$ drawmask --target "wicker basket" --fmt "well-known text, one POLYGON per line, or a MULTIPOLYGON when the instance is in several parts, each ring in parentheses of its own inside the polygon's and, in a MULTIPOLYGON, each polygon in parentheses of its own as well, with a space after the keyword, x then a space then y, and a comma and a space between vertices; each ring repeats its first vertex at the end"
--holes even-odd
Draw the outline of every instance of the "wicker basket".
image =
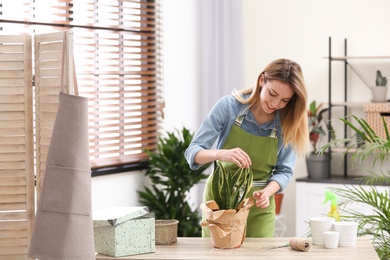
POLYGON ((155 244, 158 245, 170 245, 176 242, 177 240, 178 225, 179 221, 177 220, 172 219, 170 220, 155 220, 155 244))
POLYGON ((371 104, 367 104, 364 106, 364 110, 366 114, 366 120, 367 122, 372 128, 378 136, 382 138, 386 138, 386 134, 385 131, 381 117, 385 117, 384 118, 389 129, 390 125, 390 103, 375 103, 371 104))

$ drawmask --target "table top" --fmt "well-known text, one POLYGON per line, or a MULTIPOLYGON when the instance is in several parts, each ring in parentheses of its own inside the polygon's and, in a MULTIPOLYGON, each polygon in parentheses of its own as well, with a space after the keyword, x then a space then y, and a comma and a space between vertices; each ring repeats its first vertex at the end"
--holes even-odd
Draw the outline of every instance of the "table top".
POLYGON ((277 246, 285 244, 289 242, 290 238, 286 237, 270 238, 246 238, 240 248, 234 249, 217 249, 212 247, 211 238, 179 237, 177 243, 170 245, 156 245, 156 253, 150 253, 117 258, 107 256, 98 254, 96 260, 115 259, 134 259, 151 260, 155 259, 166 260, 191 260, 204 259, 213 260, 224 259, 234 257, 235 260, 262 259, 298 259, 302 260, 307 259, 319 259, 323 260, 332 259, 367 259, 374 260, 379 258, 370 240, 365 237, 358 237, 355 247, 339 247, 335 249, 326 249, 324 246, 312 245, 308 252, 297 251, 288 247, 266 250, 265 247, 272 246, 277 246))

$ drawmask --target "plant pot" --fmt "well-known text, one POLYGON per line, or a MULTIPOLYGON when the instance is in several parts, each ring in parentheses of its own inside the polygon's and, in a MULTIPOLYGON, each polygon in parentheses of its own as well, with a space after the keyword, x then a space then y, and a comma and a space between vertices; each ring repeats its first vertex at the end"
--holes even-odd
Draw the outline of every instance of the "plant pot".
POLYGON ((283 199, 284 194, 282 193, 276 193, 275 195, 274 193, 275 206, 275 210, 276 214, 280 214, 281 207, 283 199))
POLYGON ((308 173, 309 178, 316 179, 329 179, 330 177, 330 163, 331 156, 327 153, 325 153, 321 155, 315 154, 311 154, 306 158, 306 162, 308 173))
POLYGON ((228 249, 237 248, 241 246, 245 237, 246 233, 246 225, 249 212, 254 203, 252 198, 246 198, 240 205, 237 210, 233 209, 225 210, 220 210, 217 204, 212 200, 201 204, 201 208, 204 213, 205 217, 205 221, 202 221, 201 226, 204 228, 208 227, 210 230, 210 234, 213 247, 223 249, 228 249))
POLYGON ((370 88, 372 93, 372 97, 371 101, 374 102, 387 102, 387 93, 388 87, 386 86, 374 86, 370 88))

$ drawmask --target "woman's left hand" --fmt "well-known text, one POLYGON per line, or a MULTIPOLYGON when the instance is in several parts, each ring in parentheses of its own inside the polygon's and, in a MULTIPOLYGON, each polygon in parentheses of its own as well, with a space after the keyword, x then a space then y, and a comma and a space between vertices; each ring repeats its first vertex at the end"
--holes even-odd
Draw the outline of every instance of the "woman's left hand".
POLYGON ((254 191, 253 196, 255 200, 255 205, 260 208, 267 208, 270 204, 269 197, 273 194, 270 194, 266 191, 268 190, 263 189, 263 190, 254 191))

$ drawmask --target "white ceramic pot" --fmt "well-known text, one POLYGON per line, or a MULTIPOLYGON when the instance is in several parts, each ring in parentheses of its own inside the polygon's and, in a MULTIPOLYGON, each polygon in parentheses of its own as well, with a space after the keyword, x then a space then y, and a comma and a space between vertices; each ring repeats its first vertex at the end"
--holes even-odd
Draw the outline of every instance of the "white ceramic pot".
POLYGON ((339 244, 339 232, 335 231, 326 231, 322 234, 324 234, 324 243, 326 248, 331 249, 337 248, 339 244))
POLYGON ((312 217, 314 218, 310 218, 310 224, 311 234, 313 238, 313 244, 318 245, 324 245, 324 237, 323 233, 326 231, 332 231, 333 227, 334 222, 335 224, 335 219, 330 217, 312 217))
POLYGON ((359 223, 355 222, 350 221, 352 222, 338 222, 334 223, 334 230, 339 232, 339 247, 355 246, 356 242, 357 234, 358 224, 359 223))
POLYGON ((357 222, 349 221, 345 221, 343 222, 335 222, 334 225, 334 230, 337 231, 341 231, 350 230, 357 231, 358 224, 357 222))
POLYGON ((371 101, 374 102, 387 102, 387 93, 388 87, 382 86, 374 86, 370 88, 372 93, 372 97, 371 101))
POLYGON ((321 236, 313 236, 312 238, 314 246, 315 245, 324 245, 324 237, 323 235, 321 236))

